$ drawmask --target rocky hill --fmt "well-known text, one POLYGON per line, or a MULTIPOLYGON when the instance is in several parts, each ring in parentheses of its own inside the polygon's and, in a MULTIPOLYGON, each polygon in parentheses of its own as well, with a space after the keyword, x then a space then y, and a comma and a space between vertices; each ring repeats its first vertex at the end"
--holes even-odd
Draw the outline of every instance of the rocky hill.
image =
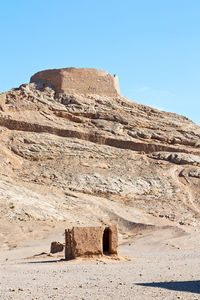
POLYGON ((172 225, 181 227, 186 226, 198 226, 200 218, 200 127, 185 117, 172 113, 165 112, 131 101, 120 95, 117 77, 113 77, 106 72, 93 69, 69 69, 53 70, 40 72, 31 77, 31 83, 23 85, 0 95, 0 155, 1 159, 0 180, 1 209, 0 214, 0 245, 6 247, 27 238, 39 238, 44 231, 48 233, 58 226, 63 228, 76 225, 119 223, 120 233, 135 231, 152 226, 172 225))

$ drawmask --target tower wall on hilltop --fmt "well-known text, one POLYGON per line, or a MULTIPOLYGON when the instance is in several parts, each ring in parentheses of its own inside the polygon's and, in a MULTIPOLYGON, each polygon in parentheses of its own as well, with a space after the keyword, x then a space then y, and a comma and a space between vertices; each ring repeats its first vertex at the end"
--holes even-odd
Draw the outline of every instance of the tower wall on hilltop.
POLYGON ((42 71, 37 73, 32 76, 30 82, 34 82, 42 84, 49 84, 53 86, 58 93, 73 94, 93 94, 114 97, 120 94, 119 86, 118 82, 118 78, 116 75, 112 76, 105 71, 95 69, 85 68, 66 68, 64 69, 55 69, 42 71))

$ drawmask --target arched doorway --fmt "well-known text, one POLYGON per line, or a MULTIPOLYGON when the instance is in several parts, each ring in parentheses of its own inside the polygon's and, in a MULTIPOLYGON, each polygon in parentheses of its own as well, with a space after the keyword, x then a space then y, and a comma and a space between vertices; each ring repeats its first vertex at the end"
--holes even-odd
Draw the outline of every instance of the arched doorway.
POLYGON ((110 250, 110 232, 109 228, 105 228, 103 235, 103 254, 109 254, 110 250))

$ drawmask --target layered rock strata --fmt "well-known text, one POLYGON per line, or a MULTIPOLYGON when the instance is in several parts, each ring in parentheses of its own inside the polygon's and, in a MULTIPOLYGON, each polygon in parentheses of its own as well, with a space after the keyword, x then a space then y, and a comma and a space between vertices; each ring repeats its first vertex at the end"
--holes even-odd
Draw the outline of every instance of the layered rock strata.
MULTIPOLYGON (((95 93, 91 94, 87 92, 88 84, 86 89, 78 86, 66 90, 61 79, 52 88, 54 77, 46 77, 44 85, 36 79, 37 75, 31 83, 21 85, 18 89, 14 89, 0 95, 0 163, 1 167, 0 176, 1 214, 0 223, 3 233, 0 237, 2 243, 6 242, 9 234, 13 234, 13 240, 17 230, 22 239, 35 234, 35 229, 39 233, 38 226, 52 226, 57 222, 61 222, 64 228, 80 225, 89 225, 94 226, 118 223, 120 232, 132 231, 136 232, 156 225, 198 226, 200 218, 200 205, 199 201, 200 185, 200 170, 200 127, 185 117, 176 114, 164 112, 129 100, 122 96, 109 85, 105 88, 112 96, 101 94, 98 87, 95 93)), ((98 82, 99 76, 103 78, 96 69, 97 76, 94 82, 98 82)), ((107 76, 112 79, 111 75, 107 76)))

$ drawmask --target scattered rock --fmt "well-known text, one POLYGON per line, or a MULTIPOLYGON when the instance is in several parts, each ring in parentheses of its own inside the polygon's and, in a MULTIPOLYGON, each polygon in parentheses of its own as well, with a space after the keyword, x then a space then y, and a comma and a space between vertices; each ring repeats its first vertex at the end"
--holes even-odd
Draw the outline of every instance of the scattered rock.
POLYGON ((51 243, 50 253, 54 254, 60 252, 62 252, 64 249, 64 244, 59 242, 54 241, 54 242, 51 243))

